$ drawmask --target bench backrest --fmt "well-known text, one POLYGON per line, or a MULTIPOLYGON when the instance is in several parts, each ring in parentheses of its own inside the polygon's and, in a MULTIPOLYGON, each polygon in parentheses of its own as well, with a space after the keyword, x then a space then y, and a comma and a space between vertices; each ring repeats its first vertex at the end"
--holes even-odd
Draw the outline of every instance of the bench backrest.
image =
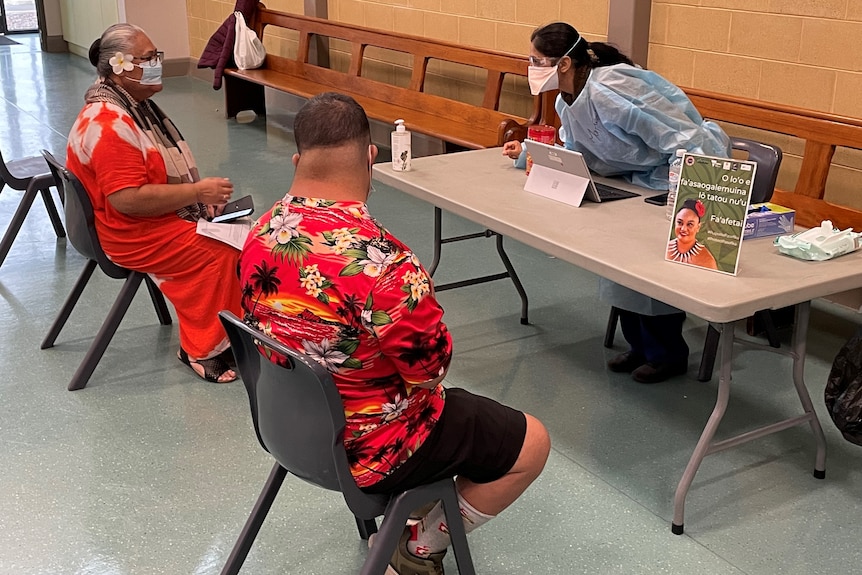
MULTIPOLYGON (((533 98, 533 111, 528 119, 499 111, 505 78, 513 76, 527 77, 527 62, 524 56, 459 45, 447 42, 271 10, 260 3, 251 26, 262 39, 268 25, 294 31, 298 42, 297 55, 293 58, 272 54, 267 55, 266 68, 351 93, 365 95, 374 101, 387 102, 422 115, 422 133, 469 148, 493 147, 511 139, 525 137, 525 126, 538 123, 558 125, 553 106, 553 92, 533 98), (425 91, 429 67, 434 61, 455 63, 485 72, 481 103, 473 104, 425 91), (409 82, 402 86, 362 76, 368 48, 377 48, 403 54, 411 62, 409 82), (335 39, 349 51, 348 70, 336 70, 316 65, 311 59, 312 49, 320 39, 335 39), (451 122, 436 124, 435 118, 459 118, 462 126, 453 126, 451 122)), ((714 120, 796 137, 806 142, 794 190, 776 190, 772 201, 796 209, 798 225, 813 227, 826 218, 842 229, 850 227, 862 232, 862 211, 828 202, 823 198, 836 146, 862 150, 862 120, 685 87, 686 93, 703 116, 714 120)), ((371 118, 390 120, 391 105, 375 110, 372 103, 365 108, 371 118)))
POLYGON ((841 229, 852 228, 862 232, 862 211, 825 201, 826 186, 836 146, 858 150, 862 150, 862 120, 778 104, 754 100, 700 90, 685 88, 686 93, 703 116, 711 119, 796 137, 805 142, 798 179, 793 190, 776 190, 771 201, 797 210, 797 224, 807 227, 818 226, 822 220, 828 219, 841 229))
MULTIPOLYGON (((294 31, 298 36, 298 50, 295 58, 268 54, 265 68, 361 94, 382 101, 397 103, 398 107, 422 112, 431 117, 458 117, 475 130, 469 137, 459 134, 444 133, 436 134, 425 125, 424 133, 470 148, 497 146, 514 137, 524 137, 522 126, 542 122, 542 98, 534 98, 533 113, 528 119, 499 111, 504 81, 509 76, 527 77, 527 62, 525 56, 462 46, 447 42, 368 28, 306 16, 285 13, 267 9, 260 3, 252 25, 259 37, 263 38, 268 25, 294 31), (485 73, 482 101, 477 105, 425 92, 429 66, 434 61, 453 63, 474 68, 485 73), (407 55, 411 62, 409 83, 405 86, 398 86, 363 76, 367 48, 378 48, 407 55), (350 46, 350 61, 347 71, 333 70, 310 62, 311 49, 317 39, 337 39, 350 46)), ((553 121, 553 107, 549 110, 553 121)), ((373 110, 368 110, 373 118, 373 110)))

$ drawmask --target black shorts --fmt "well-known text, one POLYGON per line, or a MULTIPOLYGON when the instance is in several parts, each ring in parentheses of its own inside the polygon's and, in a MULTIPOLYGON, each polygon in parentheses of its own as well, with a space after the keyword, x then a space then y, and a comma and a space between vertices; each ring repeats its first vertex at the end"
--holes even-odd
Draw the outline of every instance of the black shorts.
POLYGON ((375 484, 364 488, 368 493, 385 493, 405 490, 452 476, 462 476, 476 483, 488 483, 501 478, 514 466, 522 449, 526 433, 526 419, 524 414, 488 398, 475 395, 463 389, 446 389, 445 404, 440 419, 429 436, 419 449, 391 474, 375 484))

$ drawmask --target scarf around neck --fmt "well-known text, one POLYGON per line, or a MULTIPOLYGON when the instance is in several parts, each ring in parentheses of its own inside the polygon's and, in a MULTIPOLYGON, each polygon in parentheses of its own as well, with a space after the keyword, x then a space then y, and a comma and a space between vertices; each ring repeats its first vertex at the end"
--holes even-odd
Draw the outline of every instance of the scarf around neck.
MULTIPOLYGON (((137 101, 125 90, 109 78, 99 78, 85 93, 85 103, 106 102, 121 107, 130 115, 138 127, 144 132, 163 158, 167 174, 167 183, 172 184, 198 182, 200 177, 194 158, 190 149, 179 131, 163 111, 151 100, 137 101)), ((176 210, 177 217, 195 222, 206 215, 206 207, 199 202, 176 210)))

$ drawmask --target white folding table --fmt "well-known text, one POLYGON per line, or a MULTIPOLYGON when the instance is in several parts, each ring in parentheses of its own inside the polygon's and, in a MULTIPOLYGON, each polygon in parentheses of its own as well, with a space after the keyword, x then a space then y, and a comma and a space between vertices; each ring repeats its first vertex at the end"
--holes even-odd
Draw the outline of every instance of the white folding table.
MULTIPOLYGON (((506 236, 711 322, 720 332, 720 370, 717 401, 676 489, 672 532, 683 534, 685 497, 704 456, 807 422, 814 435, 816 446, 814 476, 825 478, 826 442, 803 379, 810 300, 862 286, 862 251, 825 262, 805 262, 778 254, 769 237, 744 241, 737 277, 664 261, 668 224, 663 211, 636 198, 601 204, 586 202, 577 208, 523 191, 524 171, 516 170, 498 147, 414 159, 412 172, 394 172, 387 163, 373 166, 374 178, 401 191, 506 236), (795 304, 797 313, 790 351, 749 343, 745 345, 791 356, 793 360, 793 382, 803 410, 802 414, 727 439, 712 441, 729 402, 735 322, 763 309, 776 309, 795 304)), ((655 193, 630 186, 641 193, 655 193)), ((627 184, 613 182, 621 188, 627 184)))

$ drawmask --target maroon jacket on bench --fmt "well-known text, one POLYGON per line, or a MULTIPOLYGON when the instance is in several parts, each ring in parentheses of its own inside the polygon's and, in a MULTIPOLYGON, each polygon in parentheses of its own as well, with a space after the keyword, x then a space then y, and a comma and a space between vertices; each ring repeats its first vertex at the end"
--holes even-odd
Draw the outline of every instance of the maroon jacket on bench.
MULTIPOLYGON (((210 38, 198 61, 197 68, 213 68, 213 87, 216 91, 221 88, 224 68, 234 65, 233 52, 236 32, 235 28, 236 18, 232 12, 210 38)), ((235 11, 241 11, 248 24, 256 13, 257 0, 236 0, 235 11)))

